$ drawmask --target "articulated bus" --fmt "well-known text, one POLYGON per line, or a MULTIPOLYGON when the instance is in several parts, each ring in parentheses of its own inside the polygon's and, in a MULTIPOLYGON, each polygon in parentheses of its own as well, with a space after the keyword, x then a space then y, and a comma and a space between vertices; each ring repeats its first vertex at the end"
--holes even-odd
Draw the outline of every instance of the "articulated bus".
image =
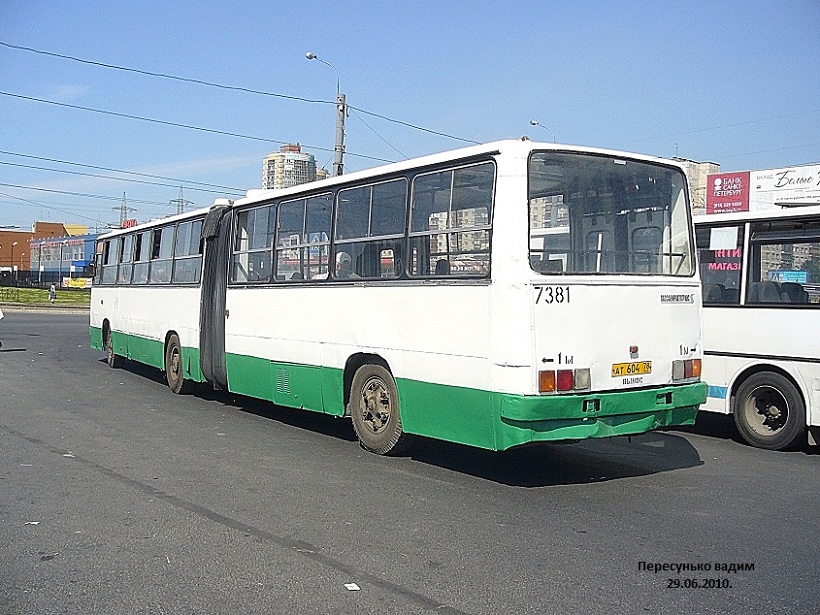
POLYGON ((532 442, 637 434, 661 427, 691 425, 707 392, 701 380, 701 304, 686 178, 675 162, 620 152, 509 140, 438 154, 280 190, 251 191, 246 198, 100 236, 90 324, 91 345, 106 352, 112 366, 125 357, 163 369, 175 394, 195 382, 290 407, 350 417, 362 447, 377 454, 398 453, 417 435, 499 451, 532 442))
POLYGON ((820 329, 820 206, 806 206, 778 210, 700 215, 695 217, 696 235, 703 288, 704 318, 704 379, 709 385, 707 403, 700 409, 733 415, 739 433, 748 443, 763 448, 777 450, 790 448, 807 441, 814 445, 820 438, 820 344, 815 336, 820 329))

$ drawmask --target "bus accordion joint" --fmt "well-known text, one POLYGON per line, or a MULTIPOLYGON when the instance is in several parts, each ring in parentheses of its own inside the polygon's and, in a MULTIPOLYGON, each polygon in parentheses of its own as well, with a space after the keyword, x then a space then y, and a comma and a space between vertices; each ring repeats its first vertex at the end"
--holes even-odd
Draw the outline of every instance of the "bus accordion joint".
POLYGON ((577 368, 579 369, 555 370, 544 370, 538 372, 538 377, 539 393, 552 393, 557 392, 562 393, 576 391, 589 390, 591 381, 589 368, 577 368))
POLYGON ((702 361, 699 357, 695 359, 677 360, 673 361, 672 368, 672 378, 673 382, 687 380, 700 379, 701 373, 702 361))

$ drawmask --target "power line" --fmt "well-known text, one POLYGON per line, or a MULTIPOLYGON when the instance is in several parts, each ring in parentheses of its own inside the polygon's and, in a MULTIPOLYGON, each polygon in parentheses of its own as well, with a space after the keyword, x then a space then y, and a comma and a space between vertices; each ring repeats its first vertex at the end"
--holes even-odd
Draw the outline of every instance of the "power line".
MULTIPOLYGON (((161 78, 210 87, 296 101, 316 104, 337 105, 337 101, 320 100, 276 93, 239 86, 233 86, 209 81, 150 71, 84 59, 73 56, 16 45, 0 41, 0 45, 12 49, 58 58, 109 69, 135 73, 153 77, 161 78)), ((477 144, 480 142, 429 129, 380 114, 348 105, 349 108, 364 114, 417 130, 471 144, 477 144)), ((345 152, 349 155, 365 157, 361 155, 345 152)))
MULTIPOLYGON (((61 209, 56 207, 46 205, 32 201, 13 195, 1 192, 0 191, 0 196, 4 196, 10 198, 21 201, 24 206, 37 207, 58 212, 67 215, 95 222, 99 222, 98 218, 91 218, 91 217, 61 209)), ((7 185, 5 184, 0 184, 1 185, 7 185)))
MULTIPOLYGON (((0 182, 0 186, 4 186, 9 187, 28 190, 32 190, 73 196, 98 199, 103 200, 112 200, 117 201, 121 200, 120 197, 115 197, 85 193, 43 188, 0 182)), ((167 206, 166 202, 160 202, 140 200, 133 200, 130 202, 148 205, 167 206)))
MULTIPOLYGON (((0 165, 61 173, 110 180, 167 187, 176 187, 177 184, 164 183, 152 181, 117 177, 98 174, 75 171, 64 169, 60 169, 0 161, 0 165)), ((225 194, 224 191, 200 188, 196 188, 200 191, 221 194, 225 194)), ((230 189, 235 193, 244 195, 245 191, 238 189, 230 189)))
POLYGON ((425 128, 379 114, 349 105, 348 108, 367 115, 415 129, 432 134, 449 138, 471 144, 480 144, 480 142, 455 136, 425 128))
MULTIPOLYGON (((405 159, 409 158, 408 157, 384 138, 363 119, 357 112, 353 111, 353 115, 367 127, 374 134, 387 145, 395 151, 405 159)), ((348 109, 352 109, 352 107, 348 106, 348 109)))
POLYGON ((744 121, 735 123, 696 129, 677 133, 663 135, 625 142, 624 145, 628 145, 632 144, 674 137, 726 129, 731 128, 780 119, 784 119, 796 116, 820 113, 820 108, 815 110, 805 111, 744 121))
POLYGON ((63 164, 85 168, 107 171, 129 175, 165 180, 174 182, 174 186, 181 184, 205 186, 212 188, 217 188, 244 194, 244 189, 190 180, 186 180, 165 176, 117 169, 51 158, 0 150, 0 154, 63 164))
POLYGON ((105 63, 83 59, 72 56, 21 46, 15 45, 0 41, 0 45, 9 48, 62 59, 70 60, 76 62, 116 70, 140 74, 148 76, 173 80, 216 88, 260 95, 310 103, 329 104, 335 105, 335 102, 307 98, 270 92, 243 87, 221 84, 204 80, 184 77, 163 73, 105 63))
MULTIPOLYGON (((289 144, 291 142, 253 136, 184 124, 140 116, 64 103, 0 91, 0 95, 46 104, 101 114, 182 128, 215 134, 283 145, 289 144)), ((349 155, 381 162, 395 162, 391 160, 349 152, 345 152, 349 155)), ((331 149, 318 146, 305 145, 306 148, 324 151, 334 151, 331 149)))

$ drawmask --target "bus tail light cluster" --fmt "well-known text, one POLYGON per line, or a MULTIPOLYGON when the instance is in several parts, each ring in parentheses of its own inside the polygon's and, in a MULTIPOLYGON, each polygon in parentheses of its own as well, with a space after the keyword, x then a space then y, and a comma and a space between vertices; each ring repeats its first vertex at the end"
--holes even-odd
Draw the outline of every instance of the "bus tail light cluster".
POLYGON ((702 360, 699 358, 696 359, 674 360, 672 366, 672 380, 675 381, 695 379, 699 379, 701 375, 701 370, 702 360))
POLYGON ((590 389, 591 383, 589 368, 578 368, 580 369, 554 370, 546 370, 538 372, 538 384, 540 393, 567 392, 586 390, 590 389))

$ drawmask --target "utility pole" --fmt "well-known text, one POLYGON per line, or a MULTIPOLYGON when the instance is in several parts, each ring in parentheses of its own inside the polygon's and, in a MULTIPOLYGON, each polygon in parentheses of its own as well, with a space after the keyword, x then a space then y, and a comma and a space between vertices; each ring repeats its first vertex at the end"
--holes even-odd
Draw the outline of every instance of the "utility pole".
POLYGON ((185 200, 183 196, 183 190, 180 186, 178 198, 169 202, 169 205, 176 205, 177 209, 176 213, 179 214, 184 213, 185 205, 193 205, 193 201, 185 200))
POLYGON ((340 176, 343 174, 343 157, 345 149, 344 141, 345 135, 345 119, 347 115, 346 95, 341 92, 338 72, 334 65, 320 58, 314 53, 309 51, 305 54, 308 60, 317 60, 331 67, 334 71, 336 75, 337 85, 336 105, 337 109, 336 118, 336 130, 334 152, 334 176, 340 176))
POLYGON ((124 228, 126 219, 128 218, 128 213, 132 211, 136 211, 136 209, 131 207, 127 206, 125 192, 123 193, 122 204, 118 207, 111 208, 118 212, 119 210, 120 215, 119 228, 124 228))

